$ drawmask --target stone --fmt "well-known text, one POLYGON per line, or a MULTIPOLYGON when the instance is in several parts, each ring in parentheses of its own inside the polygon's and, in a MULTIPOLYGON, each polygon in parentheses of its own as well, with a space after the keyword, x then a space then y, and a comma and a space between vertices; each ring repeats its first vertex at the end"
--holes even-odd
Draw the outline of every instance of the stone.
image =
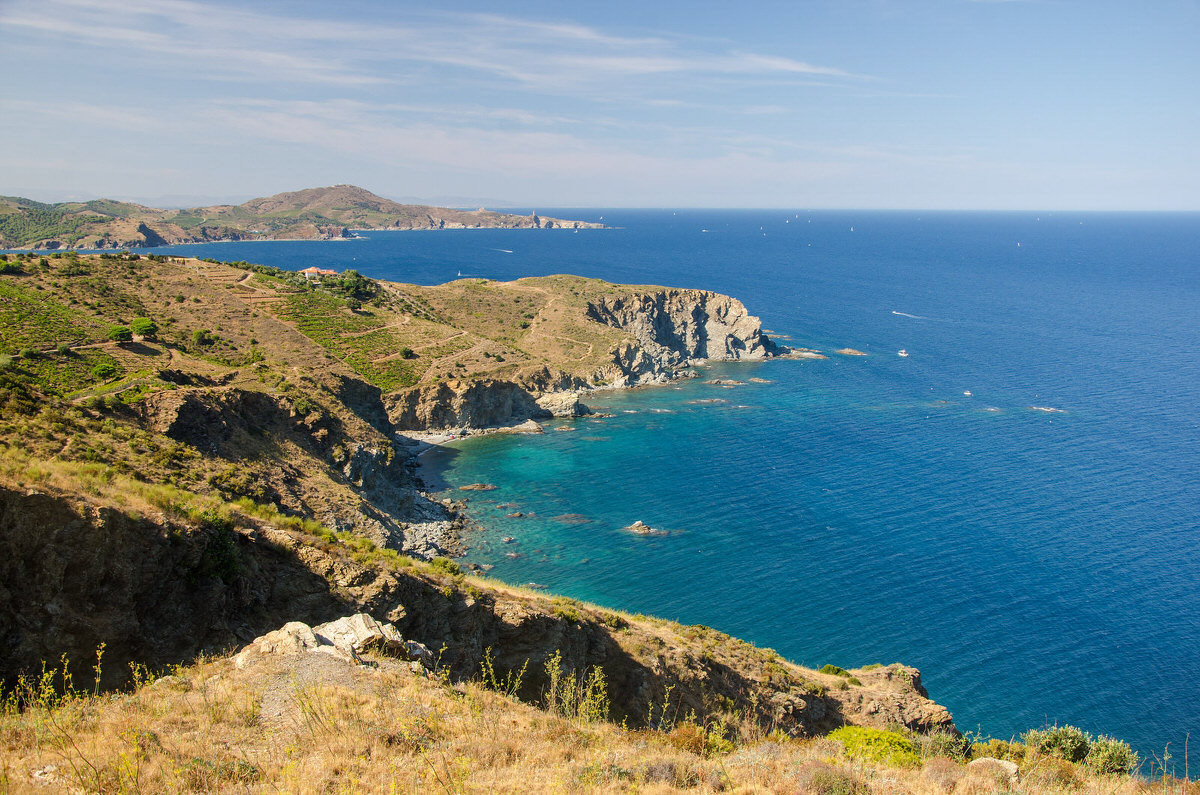
POLYGON ((376 649, 385 654, 398 652, 403 646, 404 640, 393 625, 379 622, 363 612, 317 626, 312 631, 317 639, 351 654, 357 654, 369 649, 376 649))
POLYGON ((969 774, 985 777, 992 778, 998 782, 1017 783, 1019 776, 1019 769, 1017 764, 1013 762, 990 757, 982 757, 969 762, 966 767, 969 774))
POLYGON ((242 669, 253 663, 259 657, 270 654, 291 655, 315 650, 321 644, 310 627, 302 622, 288 622, 283 627, 256 638, 235 657, 235 667, 242 669))

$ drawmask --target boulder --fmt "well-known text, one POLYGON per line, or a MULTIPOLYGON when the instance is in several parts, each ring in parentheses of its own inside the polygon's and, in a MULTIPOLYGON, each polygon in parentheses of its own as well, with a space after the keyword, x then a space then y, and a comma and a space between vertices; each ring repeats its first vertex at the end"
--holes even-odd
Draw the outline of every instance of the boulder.
POLYGON ((363 612, 317 626, 312 631, 318 640, 352 654, 357 654, 369 649, 374 649, 386 654, 396 654, 404 648, 404 640, 392 624, 379 622, 363 612))
POLYGON ((282 627, 257 638, 240 652, 235 659, 236 668, 243 669, 252 664, 259 658, 268 654, 293 655, 311 652, 328 654, 352 664, 360 662, 359 654, 367 650, 376 650, 386 655, 420 663, 423 667, 432 670, 435 664, 433 656, 425 646, 414 641, 405 641, 392 624, 380 622, 365 613, 359 613, 319 625, 314 628, 300 622, 289 622, 282 627))

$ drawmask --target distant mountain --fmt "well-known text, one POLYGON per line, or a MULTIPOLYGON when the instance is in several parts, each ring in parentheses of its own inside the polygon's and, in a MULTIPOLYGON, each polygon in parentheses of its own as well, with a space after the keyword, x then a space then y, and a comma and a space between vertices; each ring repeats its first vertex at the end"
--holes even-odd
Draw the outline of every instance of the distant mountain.
POLYGON ((120 249, 235 240, 268 239, 330 239, 352 236, 352 230, 399 230, 477 228, 603 228, 602 224, 543 217, 536 214, 516 215, 482 209, 469 211, 423 205, 399 204, 352 185, 340 185, 283 193, 251 200, 239 205, 218 205, 175 210, 167 210, 105 199, 47 204, 19 197, 0 196, 0 248, 24 248, 47 249, 76 248, 120 249))

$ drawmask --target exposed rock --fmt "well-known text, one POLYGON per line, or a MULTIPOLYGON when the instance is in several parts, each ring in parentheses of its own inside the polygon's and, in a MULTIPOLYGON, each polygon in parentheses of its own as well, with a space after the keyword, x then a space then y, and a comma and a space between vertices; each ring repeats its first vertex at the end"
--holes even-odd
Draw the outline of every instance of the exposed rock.
POLYGON ((336 647, 356 653, 360 653, 368 649, 375 649, 385 653, 393 653, 403 647, 404 640, 391 623, 380 623, 364 612, 319 625, 312 630, 317 638, 336 647))
POLYGON ((838 355, 855 356, 867 356, 868 354, 862 351, 851 348, 842 348, 835 351, 838 355))
POLYGON ((536 400, 537 405, 550 413, 553 417, 573 417, 584 416, 591 413, 590 409, 579 400, 579 392, 563 391, 544 394, 536 400))
POLYGON ((494 490, 498 487, 492 484, 482 483, 474 483, 472 484, 468 484, 458 487, 459 490, 464 491, 489 491, 494 490))
POLYGON ((667 531, 651 527, 647 525, 640 520, 636 521, 623 529, 637 535, 648 536, 667 535, 667 531))
POLYGON ((661 291, 599 299, 588 306, 588 316, 598 322, 624 330, 632 335, 636 343, 619 347, 614 353, 614 362, 623 373, 625 385, 660 380, 677 369, 699 360, 761 359, 783 352, 762 334, 760 321, 748 313, 740 301, 730 297, 700 290, 665 289, 661 291))

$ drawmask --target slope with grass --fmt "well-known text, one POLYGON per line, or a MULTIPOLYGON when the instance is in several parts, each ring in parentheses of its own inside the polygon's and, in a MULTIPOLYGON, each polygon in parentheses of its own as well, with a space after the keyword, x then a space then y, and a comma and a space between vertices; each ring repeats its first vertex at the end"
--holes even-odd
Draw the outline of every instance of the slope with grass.
POLYGON ((331 239, 351 236, 351 230, 394 230, 486 228, 603 228, 602 224, 545 217, 535 213, 525 216, 483 210, 469 211, 393 202, 356 186, 336 185, 253 199, 239 205, 219 205, 176 210, 164 210, 106 199, 46 204, 18 197, 0 196, 0 248, 55 250, 67 248, 115 249, 253 239, 331 239))
MULTIPOLYGON (((899 665, 811 670, 709 628, 635 616, 488 581, 442 557, 454 516, 422 495, 402 429, 409 395, 452 393, 445 423, 481 410, 472 389, 494 402, 508 389, 514 404, 489 419, 515 417, 567 389, 634 384, 672 376, 703 356, 755 357, 778 353, 736 300, 698 291, 622 286, 564 276, 507 283, 465 281, 434 287, 378 283, 349 272, 314 282, 269 268, 178 258, 62 255, 5 257, 0 268, 0 493, 0 676, 6 684, 0 781, 17 792, 39 784, 89 791, 312 788, 489 790, 770 787, 823 792, 993 792, 1006 766, 970 771, 962 764, 967 751, 946 710, 928 699, 915 670, 899 665), (293 620, 313 624, 359 611, 391 623, 439 657, 433 677, 381 659, 375 668, 269 659, 243 670, 220 658, 184 668, 151 687, 153 675, 203 654, 220 654, 293 620), (95 666, 99 687, 137 687, 127 699, 73 692, 95 666), (809 739, 848 724, 884 734, 838 734, 838 742, 809 739), (39 676, 41 665, 62 658, 68 670, 39 676)), ((1052 730, 1021 744, 988 744, 976 752, 1016 762, 1026 793, 1076 785, 1098 792, 1138 791, 1136 781, 1098 776, 1130 761, 1119 742, 1052 730)))

